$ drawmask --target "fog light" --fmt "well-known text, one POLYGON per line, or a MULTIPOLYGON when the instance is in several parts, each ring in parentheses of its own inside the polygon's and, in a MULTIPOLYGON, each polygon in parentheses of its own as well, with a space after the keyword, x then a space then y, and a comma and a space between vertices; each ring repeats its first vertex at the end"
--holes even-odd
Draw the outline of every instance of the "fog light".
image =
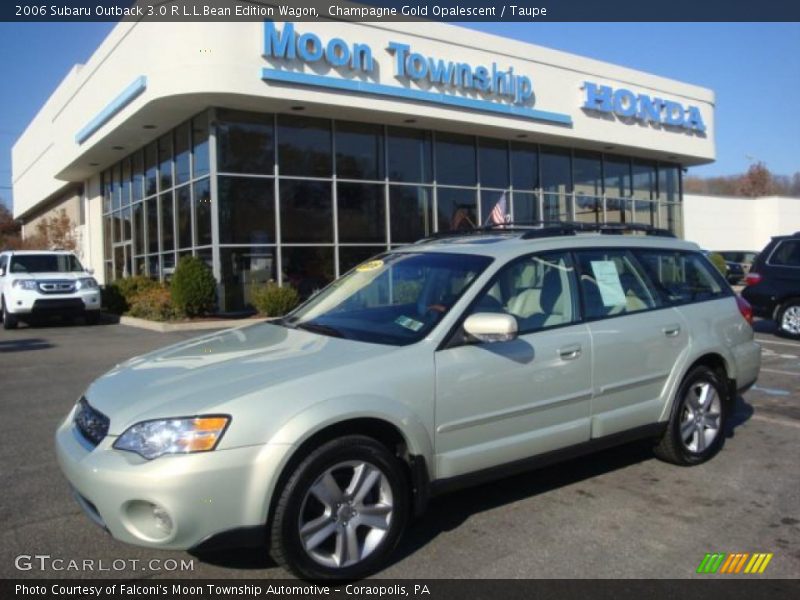
POLYGON ((152 512, 156 528, 157 528, 165 534, 169 535, 173 528, 173 524, 171 518, 164 508, 153 504, 152 512))

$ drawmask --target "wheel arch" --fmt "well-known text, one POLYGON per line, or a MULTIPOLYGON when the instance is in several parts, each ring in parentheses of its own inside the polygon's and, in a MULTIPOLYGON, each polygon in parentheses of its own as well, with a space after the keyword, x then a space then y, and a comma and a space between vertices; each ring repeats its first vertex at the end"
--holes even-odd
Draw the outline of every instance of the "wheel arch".
POLYGON ((319 421, 316 427, 304 429, 300 423, 307 422, 308 415, 301 414, 281 429, 273 440, 295 439, 291 451, 287 452, 272 481, 263 510, 264 521, 269 528, 280 491, 300 462, 315 448, 331 440, 348 435, 362 435, 375 439, 401 460, 406 471, 414 514, 422 514, 429 498, 431 476, 429 469, 432 464, 433 449, 430 435, 419 420, 410 413, 400 416, 396 414, 369 412, 361 410, 343 413, 331 418, 319 421))
POLYGON ((725 400, 729 408, 733 407, 737 393, 737 388, 734 363, 732 359, 717 351, 708 351, 694 358, 681 373, 679 378, 677 378, 669 399, 669 402, 662 416, 662 420, 671 418, 676 405, 676 395, 687 375, 698 366, 704 366, 709 368, 717 374, 725 387, 725 400))

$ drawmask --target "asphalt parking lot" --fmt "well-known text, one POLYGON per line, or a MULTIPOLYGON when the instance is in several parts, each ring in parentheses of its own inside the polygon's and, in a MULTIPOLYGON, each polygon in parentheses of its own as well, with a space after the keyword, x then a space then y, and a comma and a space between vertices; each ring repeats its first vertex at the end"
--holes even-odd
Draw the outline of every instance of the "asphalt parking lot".
MULTIPOLYGON (((378 576, 407 578, 692 578, 706 552, 771 552, 775 555, 762 577, 798 578, 800 569, 800 343, 776 337, 762 322, 756 335, 763 345, 763 370, 757 386, 738 400, 734 423, 723 451, 712 462, 693 468, 672 467, 653 458, 646 444, 630 445, 436 499, 425 516, 412 526, 390 566, 378 576)), ((138 548, 115 541, 86 518, 71 497, 55 461, 52 437, 58 424, 91 380, 123 359, 196 334, 159 334, 114 324, 95 327, 51 325, 0 332, 1 484, 0 577, 80 577, 283 578, 287 575, 262 552, 249 551, 200 556, 138 548), (107 571, 17 570, 14 559, 21 555, 48 555, 53 559, 92 560, 95 567, 122 560, 136 567, 107 571), (193 570, 177 572, 151 568, 153 558, 168 566, 168 559, 193 560, 193 570)))

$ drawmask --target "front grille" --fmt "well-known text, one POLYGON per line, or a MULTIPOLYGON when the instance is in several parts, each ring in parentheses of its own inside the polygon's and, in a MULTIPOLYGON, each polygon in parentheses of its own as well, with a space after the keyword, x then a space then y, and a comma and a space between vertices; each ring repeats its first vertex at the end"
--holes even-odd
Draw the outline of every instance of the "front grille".
POLYGON ((108 432, 110 422, 107 416, 90 406, 83 396, 79 401, 77 410, 74 417, 74 424, 83 437, 95 447, 104 439, 108 432))
POLYGON ((43 281, 38 284, 39 289, 42 293, 49 294, 69 294, 75 292, 75 282, 66 280, 57 280, 53 281, 43 281))
POLYGON ((74 312, 82 311, 85 306, 83 302, 80 298, 47 298, 45 299, 36 299, 32 307, 32 311, 35 312, 61 311, 74 312))

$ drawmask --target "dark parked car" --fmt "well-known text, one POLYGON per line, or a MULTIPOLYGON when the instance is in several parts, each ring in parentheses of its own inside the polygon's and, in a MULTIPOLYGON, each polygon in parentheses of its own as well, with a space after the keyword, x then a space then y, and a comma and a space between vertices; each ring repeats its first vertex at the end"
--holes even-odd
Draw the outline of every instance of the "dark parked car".
POLYGON ((788 236, 776 236, 757 257, 745 281, 746 285, 742 295, 752 306, 755 315, 763 318, 775 320, 781 333, 800 339, 800 231, 788 236))
POLYGON ((742 268, 745 275, 748 273, 758 254, 757 252, 749 251, 734 250, 732 251, 716 251, 725 258, 726 263, 738 263, 742 268))
POLYGON ((726 266, 727 270, 726 274, 726 278, 730 284, 735 285, 741 283, 745 278, 745 272, 743 267, 740 263, 726 260, 726 266))

